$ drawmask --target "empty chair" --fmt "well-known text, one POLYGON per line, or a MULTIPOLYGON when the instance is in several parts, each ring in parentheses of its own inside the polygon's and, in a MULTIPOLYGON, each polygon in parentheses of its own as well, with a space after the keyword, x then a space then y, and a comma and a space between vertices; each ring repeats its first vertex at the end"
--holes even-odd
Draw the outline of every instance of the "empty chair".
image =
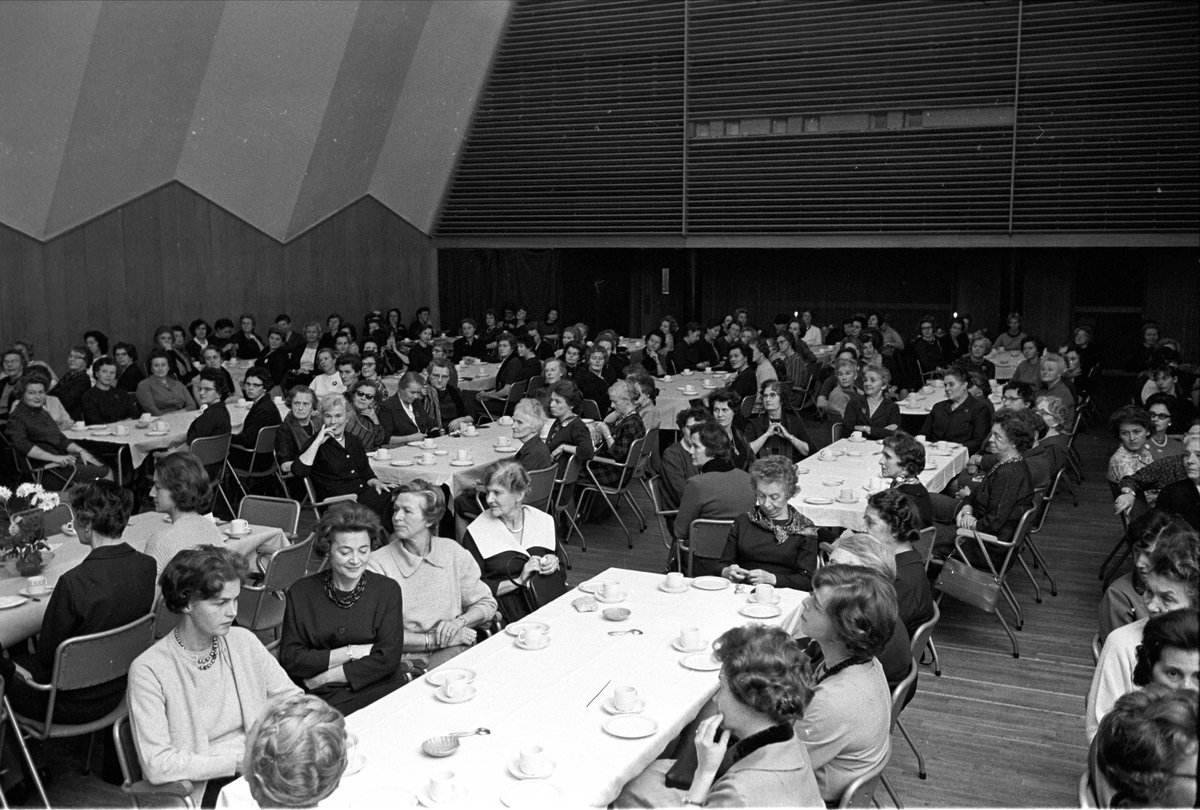
POLYGON ((244 519, 254 525, 275 527, 284 532, 291 542, 295 542, 301 510, 300 502, 287 498, 278 498, 254 495, 250 495, 243 498, 239 505, 237 518, 244 519))

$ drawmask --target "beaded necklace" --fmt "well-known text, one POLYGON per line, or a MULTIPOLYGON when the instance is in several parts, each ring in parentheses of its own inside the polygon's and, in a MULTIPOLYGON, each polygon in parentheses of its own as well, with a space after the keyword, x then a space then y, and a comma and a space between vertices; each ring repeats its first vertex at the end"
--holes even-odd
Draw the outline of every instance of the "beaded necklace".
POLYGON ((365 588, 366 577, 361 575, 354 589, 346 596, 340 596, 333 583, 333 576, 332 571, 327 571, 324 581, 324 591, 328 598, 338 607, 342 609, 347 609, 353 606, 361 596, 365 588))
MULTIPOLYGON (((196 659, 196 663, 200 670, 206 670, 212 667, 217 660, 219 648, 218 643, 218 637, 214 636, 210 651, 204 656, 196 659)), ((178 627, 173 632, 174 638, 182 650, 188 651, 182 641, 179 634, 178 627)))

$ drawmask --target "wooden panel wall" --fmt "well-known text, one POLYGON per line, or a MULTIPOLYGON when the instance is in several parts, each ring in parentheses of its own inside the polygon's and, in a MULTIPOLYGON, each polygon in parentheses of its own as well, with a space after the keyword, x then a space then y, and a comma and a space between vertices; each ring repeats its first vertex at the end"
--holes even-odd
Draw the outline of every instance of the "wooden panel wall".
POLYGON ((279 312, 289 312, 296 328, 336 311, 358 325, 369 310, 399 306, 407 320, 420 305, 438 306, 436 256, 427 237, 370 197, 358 201, 284 246, 179 183, 172 183, 44 244, 0 226, 0 342, 22 337, 34 341, 38 356, 60 369, 69 346, 81 343, 84 331, 98 328, 114 341, 127 339, 146 352, 157 324, 187 323, 196 317, 237 319, 243 311, 256 315, 262 336, 279 312))

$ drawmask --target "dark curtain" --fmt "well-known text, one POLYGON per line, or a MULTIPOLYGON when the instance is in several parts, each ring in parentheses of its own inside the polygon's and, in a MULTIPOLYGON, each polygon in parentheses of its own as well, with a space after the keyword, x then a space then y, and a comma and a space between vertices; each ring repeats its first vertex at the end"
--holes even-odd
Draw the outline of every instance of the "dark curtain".
POLYGON ((562 308, 561 271, 561 252, 549 249, 544 250, 442 249, 438 254, 441 311, 443 323, 455 330, 462 317, 474 317, 483 327, 483 313, 488 308, 495 308, 499 319, 503 317, 503 308, 510 305, 515 310, 525 306, 530 320, 541 320, 549 307, 562 308))

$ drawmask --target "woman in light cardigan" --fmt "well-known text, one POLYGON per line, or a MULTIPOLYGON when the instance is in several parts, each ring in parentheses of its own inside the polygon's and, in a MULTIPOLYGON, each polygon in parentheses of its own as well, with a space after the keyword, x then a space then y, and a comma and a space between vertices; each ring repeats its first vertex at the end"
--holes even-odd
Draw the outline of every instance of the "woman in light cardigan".
POLYGON ((243 763, 247 733, 274 699, 301 693, 261 642, 248 630, 231 626, 237 615, 237 600, 246 563, 233 551, 209 546, 180 551, 167 566, 159 581, 167 608, 182 617, 178 627, 133 661, 129 675, 128 701, 135 742, 145 778, 153 784, 184 780, 193 782, 192 798, 203 807, 214 807, 221 788, 236 776, 243 763))

